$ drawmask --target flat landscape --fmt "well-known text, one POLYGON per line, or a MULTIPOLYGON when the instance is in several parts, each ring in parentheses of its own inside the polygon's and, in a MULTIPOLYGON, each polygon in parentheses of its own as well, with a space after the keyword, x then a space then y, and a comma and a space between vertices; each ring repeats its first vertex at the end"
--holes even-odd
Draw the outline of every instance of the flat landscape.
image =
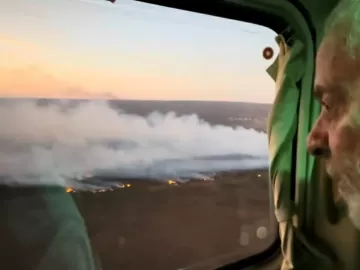
POLYGON ((208 269, 209 265, 215 267, 219 264, 238 260, 262 251, 268 247, 274 239, 274 221, 269 209, 269 196, 266 170, 234 173, 227 173, 217 176, 214 181, 192 181, 182 184, 172 184, 148 181, 129 181, 131 187, 108 192, 90 193, 73 193, 74 198, 85 220, 93 247, 104 269, 186 269, 191 266, 196 266, 200 269, 208 269))
MULTIPOLYGON (((270 210, 268 178, 267 168, 234 170, 212 174, 208 179, 189 179, 185 181, 169 178, 155 180, 134 178, 128 179, 113 177, 112 182, 118 183, 117 188, 107 191, 98 190, 90 191, 69 190, 85 222, 93 251, 103 270, 136 270, 211 269, 221 265, 248 257, 264 250, 274 241, 276 233, 275 221, 270 210)), ((122 110, 129 114, 144 116, 156 111, 165 114, 172 111, 179 115, 196 115, 211 126, 222 125, 234 128, 240 126, 260 132, 266 132, 266 123, 270 105, 262 104, 219 102, 174 102, 152 101, 109 101, 113 108, 122 110)), ((46 206, 46 199, 42 197, 34 201, 34 196, 29 196, 30 189, 8 187, 1 190, 2 195, 7 201, 3 204, 2 219, 11 219, 8 224, 32 224, 34 227, 39 220, 36 216, 26 220, 22 213, 34 212, 37 217, 42 210, 49 218, 49 224, 56 221, 51 219, 50 207, 46 206)), ((21 237, 8 233, 10 226, 2 224, 3 239, 0 251, 9 264, 16 258, 24 258, 23 263, 17 262, 10 269, 32 269, 46 249, 44 242, 38 242, 35 238, 21 243, 21 237)), ((46 106, 53 101, 42 100, 40 105, 46 106)), ((220 141, 228 141, 225 135, 220 141)))

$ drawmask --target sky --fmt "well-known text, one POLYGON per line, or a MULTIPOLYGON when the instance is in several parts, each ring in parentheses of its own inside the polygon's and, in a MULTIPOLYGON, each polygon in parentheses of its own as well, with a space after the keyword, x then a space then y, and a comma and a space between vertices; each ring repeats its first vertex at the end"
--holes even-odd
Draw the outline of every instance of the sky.
POLYGON ((101 0, 13 0, 2 3, 0 13, 0 96, 7 97, 87 98, 108 98, 154 100, 197 100, 240 101, 262 103, 271 103, 275 95, 275 84, 265 70, 274 60, 278 50, 275 40, 276 33, 265 27, 242 22, 126 0, 117 0, 116 4, 101 0), (272 60, 265 60, 262 56, 262 50, 269 45, 276 52, 272 60))

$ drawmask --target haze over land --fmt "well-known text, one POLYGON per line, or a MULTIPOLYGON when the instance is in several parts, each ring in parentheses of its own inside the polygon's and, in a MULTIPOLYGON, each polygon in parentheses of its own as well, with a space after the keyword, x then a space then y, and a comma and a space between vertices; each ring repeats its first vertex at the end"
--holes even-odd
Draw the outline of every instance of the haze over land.
POLYGON ((202 178, 212 173, 223 171, 263 168, 268 167, 267 140, 264 131, 269 105, 242 103, 216 102, 154 101, 135 101, 37 100, 12 99, 2 101, 0 105, 0 124, 12 123, 8 128, 0 131, 1 152, 0 157, 0 173, 5 176, 5 184, 37 185, 42 184, 57 184, 86 189, 87 179, 97 175, 123 178, 142 178, 163 179, 202 178))

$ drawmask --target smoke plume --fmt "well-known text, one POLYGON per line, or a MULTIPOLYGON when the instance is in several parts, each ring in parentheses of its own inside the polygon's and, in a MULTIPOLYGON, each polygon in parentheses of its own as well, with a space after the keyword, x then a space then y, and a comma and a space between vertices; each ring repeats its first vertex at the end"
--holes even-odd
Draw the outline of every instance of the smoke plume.
POLYGON ((154 112, 146 116, 132 115, 112 106, 105 101, 96 101, 80 102, 72 101, 46 102, 39 100, 3 100, 0 104, 0 123, 2 127, 0 131, 0 184, 13 185, 32 185, 49 184, 79 186, 86 187, 88 178, 99 175, 123 178, 149 178, 158 179, 179 178, 177 179, 203 177, 211 173, 228 170, 241 170, 268 167, 267 143, 266 134, 240 127, 213 126, 202 120, 196 115, 179 116, 172 112, 165 114, 154 112))

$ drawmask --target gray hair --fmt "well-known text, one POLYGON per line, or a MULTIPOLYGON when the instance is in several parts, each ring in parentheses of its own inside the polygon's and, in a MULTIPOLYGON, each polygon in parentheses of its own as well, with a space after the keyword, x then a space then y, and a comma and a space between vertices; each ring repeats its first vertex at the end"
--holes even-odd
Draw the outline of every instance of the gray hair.
POLYGON ((331 38, 334 40, 345 49, 349 56, 355 58, 360 58, 360 0, 341 0, 333 10, 327 19, 325 24, 324 32, 325 38, 331 38))

